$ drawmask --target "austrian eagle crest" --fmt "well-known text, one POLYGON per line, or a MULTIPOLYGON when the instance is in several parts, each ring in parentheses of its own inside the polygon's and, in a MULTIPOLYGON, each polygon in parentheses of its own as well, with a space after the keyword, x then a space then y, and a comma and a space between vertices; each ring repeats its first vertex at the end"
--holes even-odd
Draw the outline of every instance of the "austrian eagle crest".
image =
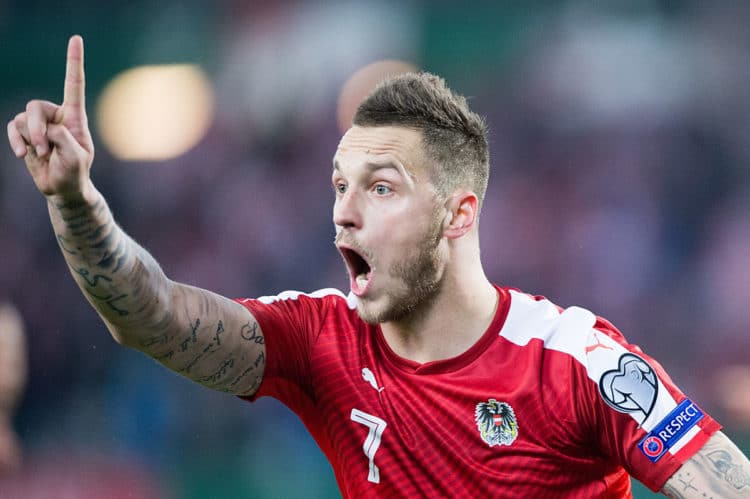
POLYGON ((477 404, 475 411, 475 418, 480 435, 485 442, 490 446, 499 445, 511 445, 516 439, 518 435, 518 424, 513 408, 507 403, 503 402, 499 402, 494 399, 489 399, 488 402, 481 402, 477 404))

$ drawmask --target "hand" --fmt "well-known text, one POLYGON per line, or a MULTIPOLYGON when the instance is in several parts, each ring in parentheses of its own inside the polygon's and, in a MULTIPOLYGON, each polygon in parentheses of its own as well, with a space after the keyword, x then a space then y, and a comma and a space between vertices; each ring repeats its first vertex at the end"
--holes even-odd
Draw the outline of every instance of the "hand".
POLYGON ((8 136, 11 147, 18 158, 24 158, 27 167, 37 187, 45 196, 66 198, 80 196, 90 186, 89 173, 94 155, 94 147, 89 129, 85 107, 85 82, 83 58, 83 39, 76 34, 70 38, 67 51, 67 60, 63 103, 59 106, 51 102, 39 100, 31 100, 26 107, 26 111, 20 113, 7 124, 8 136))

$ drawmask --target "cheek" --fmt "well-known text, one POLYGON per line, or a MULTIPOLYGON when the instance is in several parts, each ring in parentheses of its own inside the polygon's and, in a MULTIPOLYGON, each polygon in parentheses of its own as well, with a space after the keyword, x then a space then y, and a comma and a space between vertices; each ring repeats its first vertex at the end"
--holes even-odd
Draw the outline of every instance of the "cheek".
POLYGON ((432 246, 433 232, 429 227, 410 223, 397 227, 393 227, 388 236, 382 240, 385 243, 380 246, 381 254, 384 261, 391 262, 402 262, 414 259, 416 255, 420 254, 425 250, 427 246, 432 246))
POLYGON ((412 222, 405 222, 401 220, 384 226, 384 233, 382 249, 384 254, 390 254, 396 257, 410 251, 418 242, 423 229, 412 222))
POLYGON ((425 244, 425 239, 434 237, 439 229, 439 224, 436 220, 437 215, 432 206, 427 207, 404 203, 398 210, 392 210, 381 207, 374 207, 370 213, 373 228, 378 227, 373 232, 379 254, 384 258, 388 257, 398 261, 412 254, 425 244))

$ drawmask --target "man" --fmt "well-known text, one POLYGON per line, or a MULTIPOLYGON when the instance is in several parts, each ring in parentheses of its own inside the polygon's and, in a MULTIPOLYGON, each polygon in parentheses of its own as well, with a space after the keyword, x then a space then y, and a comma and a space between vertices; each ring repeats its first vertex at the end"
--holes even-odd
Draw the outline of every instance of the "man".
POLYGON ((26 163, 38 189, 45 195, 55 234, 73 276, 118 342, 142 351, 171 369, 203 385, 253 400, 261 396, 275 396, 299 415, 332 464, 343 495, 347 497, 562 497, 629 497, 629 474, 673 497, 750 496, 750 464, 713 419, 677 389, 658 364, 626 341, 610 323, 577 306, 563 310, 543 299, 489 283, 479 259, 478 217, 489 174, 485 124, 438 78, 428 74, 402 76, 384 83, 362 104, 333 157, 335 241, 349 271, 351 294, 326 289, 308 295, 294 292, 256 299, 232 300, 169 280, 151 256, 116 226, 105 201, 89 179, 94 150, 85 112, 82 39, 76 36, 70 39, 63 104, 32 100, 7 126, 11 147, 26 163))

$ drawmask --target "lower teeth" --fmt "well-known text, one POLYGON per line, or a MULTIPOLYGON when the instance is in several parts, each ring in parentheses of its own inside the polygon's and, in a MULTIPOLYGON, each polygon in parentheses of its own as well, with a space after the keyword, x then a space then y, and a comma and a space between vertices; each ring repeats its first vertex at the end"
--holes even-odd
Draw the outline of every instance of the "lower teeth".
POLYGON ((359 275, 356 277, 356 281, 358 285, 360 288, 364 288, 368 281, 366 276, 364 275, 359 275))

